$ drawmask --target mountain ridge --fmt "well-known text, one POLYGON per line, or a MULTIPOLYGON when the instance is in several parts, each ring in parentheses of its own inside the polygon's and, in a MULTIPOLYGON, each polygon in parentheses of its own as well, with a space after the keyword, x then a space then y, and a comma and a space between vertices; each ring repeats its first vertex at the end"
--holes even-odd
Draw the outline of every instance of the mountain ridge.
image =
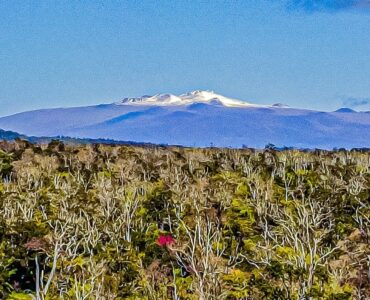
POLYGON ((357 148, 370 146, 370 114, 344 109, 334 112, 323 112, 305 109, 292 108, 281 104, 269 105, 254 104, 223 96, 210 91, 196 91, 176 96, 169 94, 160 94, 135 98, 126 98, 121 101, 108 104, 92 106, 41 110, 25 112, 0 118, 0 128, 14 131, 30 136, 68 136, 73 138, 92 139, 109 139, 119 141, 130 141, 144 143, 205 147, 212 145, 219 147, 240 147, 244 145, 255 148, 261 148, 270 143, 280 147, 317 148, 327 149, 338 148, 357 148))

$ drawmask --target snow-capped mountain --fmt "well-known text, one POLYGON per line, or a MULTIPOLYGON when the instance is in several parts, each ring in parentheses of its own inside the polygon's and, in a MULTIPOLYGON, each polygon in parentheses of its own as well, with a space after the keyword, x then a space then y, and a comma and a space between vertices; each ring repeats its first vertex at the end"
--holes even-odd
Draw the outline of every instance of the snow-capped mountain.
POLYGON ((334 112, 324 112, 291 108, 279 103, 270 105, 258 105, 216 94, 210 91, 196 91, 180 95, 161 94, 136 98, 126 98, 115 103, 84 107, 45 109, 20 113, 6 117, 0 118, 0 128, 34 136, 67 136, 79 138, 104 138, 124 141, 145 142, 163 144, 175 144, 189 146, 203 146, 240 147, 244 145, 251 147, 263 147, 269 143, 279 146, 289 146, 309 148, 324 148, 343 147, 347 148, 360 147, 370 147, 370 114, 366 112, 357 112, 344 108, 334 112))

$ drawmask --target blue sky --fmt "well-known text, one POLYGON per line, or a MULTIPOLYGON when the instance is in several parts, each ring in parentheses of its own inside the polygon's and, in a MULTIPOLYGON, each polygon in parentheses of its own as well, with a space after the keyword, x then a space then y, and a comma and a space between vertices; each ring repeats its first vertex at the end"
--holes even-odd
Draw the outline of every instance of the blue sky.
POLYGON ((147 0, 127 1, 4 1, 0 2, 0 116, 25 110, 49 107, 75 106, 113 102, 127 96, 140 96, 145 94, 164 93, 178 94, 197 89, 208 89, 224 95, 256 103, 267 104, 281 102, 291 106, 324 110, 334 110, 345 105, 360 110, 370 110, 370 0, 253 0, 151 1, 147 0))

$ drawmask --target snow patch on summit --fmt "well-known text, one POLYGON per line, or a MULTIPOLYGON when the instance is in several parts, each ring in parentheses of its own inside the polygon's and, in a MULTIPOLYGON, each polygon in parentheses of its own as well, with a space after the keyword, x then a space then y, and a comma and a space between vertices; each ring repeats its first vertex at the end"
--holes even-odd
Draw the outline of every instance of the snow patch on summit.
POLYGON ((227 107, 268 107, 265 105, 259 105, 253 104, 243 101, 222 96, 211 91, 204 91, 199 90, 183 94, 178 96, 170 94, 159 94, 152 96, 144 96, 136 98, 125 98, 119 102, 115 103, 118 105, 161 105, 165 106, 172 105, 190 105, 196 103, 205 103, 215 105, 220 104, 227 107))

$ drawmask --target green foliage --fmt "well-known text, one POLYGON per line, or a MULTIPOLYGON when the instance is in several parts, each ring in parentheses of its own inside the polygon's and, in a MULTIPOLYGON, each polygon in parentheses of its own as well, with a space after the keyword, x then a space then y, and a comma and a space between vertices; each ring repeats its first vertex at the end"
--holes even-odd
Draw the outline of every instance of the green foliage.
POLYGON ((32 300, 33 298, 30 294, 22 293, 12 292, 7 298, 7 300, 32 300))
POLYGON ((12 163, 11 165, 12 159, 12 155, 10 154, 8 154, 0 150, 0 177, 2 177, 9 176, 13 168, 12 163))

